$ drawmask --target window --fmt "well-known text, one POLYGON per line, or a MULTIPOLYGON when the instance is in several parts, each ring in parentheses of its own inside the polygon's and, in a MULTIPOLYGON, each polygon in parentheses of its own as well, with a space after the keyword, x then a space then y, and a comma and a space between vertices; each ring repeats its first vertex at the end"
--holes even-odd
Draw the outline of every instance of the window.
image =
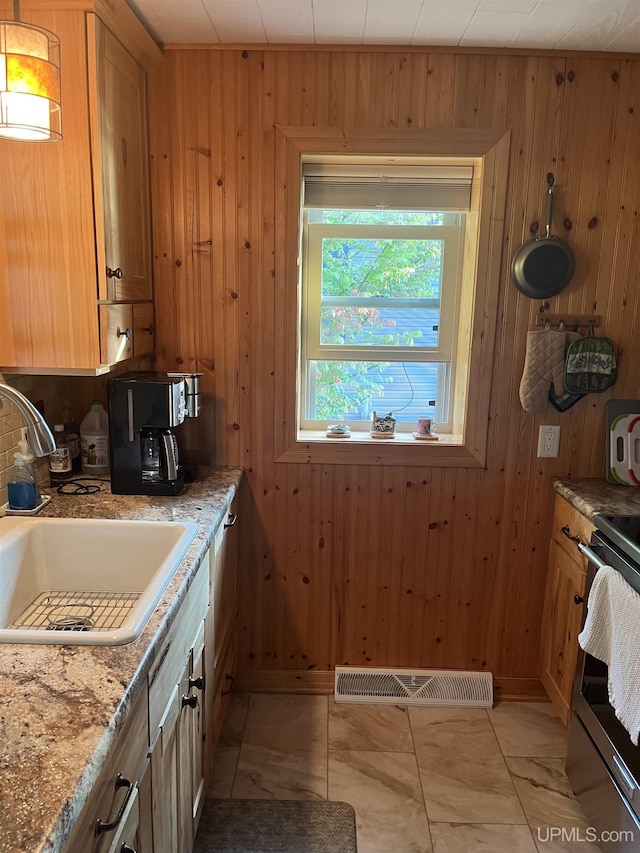
POLYGON ((303 304, 300 356, 300 424, 302 429, 325 429, 328 423, 347 422, 353 430, 369 431, 373 411, 394 413, 397 431, 412 432, 418 417, 432 416, 442 432, 452 432, 452 385, 455 374, 455 353, 466 214, 469 209, 473 171, 471 166, 397 165, 397 157, 393 164, 382 162, 372 165, 305 163, 304 168, 304 204, 302 258, 303 304))
MULTIPOLYGON (((273 187, 272 201, 274 213, 273 324, 264 329, 279 336, 273 368, 273 405, 264 413, 272 420, 275 462, 483 468, 486 459, 500 282, 507 276, 503 242, 511 133, 494 129, 277 127, 274 170, 265 187, 273 187), (383 393, 400 392, 404 373, 432 366, 430 380, 412 376, 411 383, 421 408, 432 399, 441 419, 448 416, 451 432, 441 434, 437 442, 415 442, 410 431, 397 434, 394 441, 379 442, 369 437, 369 424, 362 415, 378 401, 347 387, 351 416, 367 425, 347 439, 337 440, 325 436, 326 413, 321 370, 340 370, 352 384, 366 364, 375 364, 378 371, 395 370, 391 381, 378 381, 383 393), (394 287, 381 290, 338 286, 339 268, 346 256, 358 257, 355 269, 372 268, 390 243, 399 257, 402 242, 424 260, 425 277, 414 287, 411 263, 396 265, 394 287), (451 192, 465 181, 433 181, 434 175, 389 175, 382 201, 363 200, 377 181, 367 170, 383 167, 472 167, 472 178, 466 178, 466 202, 452 201, 451 192), (385 329, 364 322, 347 341, 338 321, 346 315, 391 320, 385 329), (451 263, 461 284, 452 304, 447 303, 451 263), (315 252, 316 296, 311 295, 314 264, 307 263, 310 248, 315 252), (414 202, 429 190, 429 205, 414 202), (362 171, 353 175, 353 163, 362 164, 362 171), (429 324, 428 311, 439 312, 429 324)), ((400 409, 395 403, 377 414, 400 409)))

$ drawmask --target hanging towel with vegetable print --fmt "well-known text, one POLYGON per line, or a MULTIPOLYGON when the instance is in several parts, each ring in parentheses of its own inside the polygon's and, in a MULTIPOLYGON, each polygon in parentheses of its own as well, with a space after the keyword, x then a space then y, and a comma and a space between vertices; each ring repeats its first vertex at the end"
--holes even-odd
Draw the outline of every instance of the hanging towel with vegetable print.
POLYGON ((617 376, 617 366, 614 345, 610 339, 602 337, 596 337, 591 324, 588 335, 570 344, 567 350, 564 372, 564 385, 565 391, 575 394, 598 393, 604 391, 615 383, 617 376))

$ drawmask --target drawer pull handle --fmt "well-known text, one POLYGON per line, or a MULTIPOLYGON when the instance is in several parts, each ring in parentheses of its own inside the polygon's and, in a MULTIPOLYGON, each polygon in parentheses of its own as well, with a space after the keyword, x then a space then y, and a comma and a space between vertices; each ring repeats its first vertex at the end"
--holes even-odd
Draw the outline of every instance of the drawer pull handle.
POLYGON ((196 677, 198 678, 189 677, 188 681, 189 689, 195 688, 202 691, 204 688, 205 680, 203 676, 196 677))
POLYGON ((123 843, 120 849, 120 853, 137 853, 136 851, 125 843, 123 843))
POLYGON ((577 605, 581 605, 584 601, 584 597, 579 595, 580 594, 575 594, 574 597, 574 603, 577 605))
POLYGON ((112 279, 110 278, 115 278, 121 280, 123 276, 123 270, 119 267, 113 269, 107 266, 106 272, 107 278, 112 279))
POLYGON ((95 828, 95 835, 99 837, 102 833, 112 831, 117 827, 123 816, 133 791, 134 786, 132 782, 128 780, 118 773, 115 782, 115 790, 125 787, 127 788, 127 793, 114 820, 110 822, 105 822, 100 819, 97 820, 95 828))
POLYGON ((229 512, 227 517, 227 521, 223 524, 223 530, 234 526, 237 520, 237 515, 229 512))
POLYGON ((580 540, 579 536, 571 534, 569 526, 566 525, 561 528, 561 532, 570 540, 574 542, 578 545, 582 544, 581 540, 580 540))
POLYGON ((198 697, 194 694, 190 695, 183 695, 181 701, 181 707, 188 706, 193 709, 197 708, 198 704, 198 697))
POLYGON ((151 335, 153 335, 154 331, 154 327, 153 325, 149 325, 149 326, 144 327, 143 326, 142 331, 146 332, 151 335))
POLYGON ((223 696, 229 695, 232 691, 233 687, 234 677, 233 675, 226 675, 225 680, 231 682, 231 684, 228 690, 222 690, 220 695, 223 696))
POLYGON ((117 337, 119 338, 122 336, 126 337, 127 340, 131 340, 132 332, 131 328, 127 328, 123 331, 118 326, 116 333, 117 337))

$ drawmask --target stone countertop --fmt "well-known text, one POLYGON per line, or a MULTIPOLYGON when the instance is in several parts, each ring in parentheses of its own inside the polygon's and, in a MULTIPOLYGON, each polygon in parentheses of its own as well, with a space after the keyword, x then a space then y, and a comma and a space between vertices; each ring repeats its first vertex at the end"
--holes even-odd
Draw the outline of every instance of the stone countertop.
POLYGON ((0 828, 0 853, 59 853, 99 773, 105 757, 141 688, 146 684, 146 676, 213 536, 236 492, 242 476, 241 469, 202 469, 198 481, 188 485, 182 495, 175 497, 112 496, 108 483, 101 483, 101 492, 93 495, 59 496, 51 489, 52 501, 42 512, 42 517, 110 518, 197 522, 200 530, 140 637, 128 645, 95 647, 56 645, 0 644, 0 807, 3 817, 0 828))
POLYGON ((612 515, 640 515, 640 488, 611 484, 604 479, 588 478, 569 478, 553 477, 552 482, 554 489, 582 514, 591 519, 597 514, 612 515))

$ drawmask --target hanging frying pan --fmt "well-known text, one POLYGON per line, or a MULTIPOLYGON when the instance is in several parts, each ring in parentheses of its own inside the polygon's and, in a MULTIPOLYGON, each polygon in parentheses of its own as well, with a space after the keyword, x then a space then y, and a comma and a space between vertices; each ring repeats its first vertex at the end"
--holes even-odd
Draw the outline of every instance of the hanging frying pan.
POLYGON ((511 264, 511 276, 516 288, 526 296, 535 299, 544 299, 556 295, 567 285, 573 273, 575 264, 572 250, 562 239, 550 233, 552 217, 554 173, 547 173, 547 189, 545 207, 545 233, 527 241, 514 254, 511 264))

